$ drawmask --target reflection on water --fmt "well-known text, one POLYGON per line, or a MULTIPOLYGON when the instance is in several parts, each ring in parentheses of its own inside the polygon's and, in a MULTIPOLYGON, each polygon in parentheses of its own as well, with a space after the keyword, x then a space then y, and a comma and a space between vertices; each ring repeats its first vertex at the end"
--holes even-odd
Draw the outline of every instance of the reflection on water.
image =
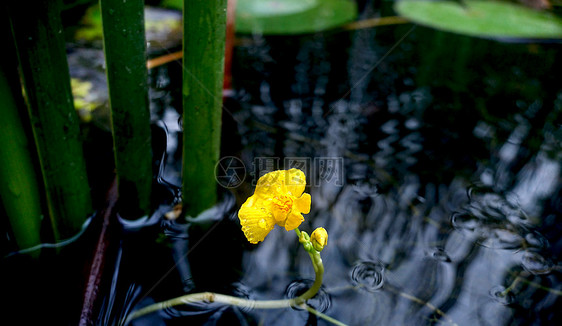
MULTIPOLYGON (((244 162, 248 175, 243 185, 223 192, 224 202, 197 224, 161 218, 176 200, 181 168, 179 112, 177 79, 179 66, 170 65, 152 70, 152 110, 167 130, 167 156, 162 156, 166 169, 160 170, 164 206, 146 226, 136 231, 124 223, 113 275, 101 308, 99 324, 117 324, 128 311, 189 292, 212 291, 253 299, 277 299, 297 296, 310 285, 315 274, 306 252, 301 249, 294 234, 275 228, 259 246, 249 245, 242 235, 236 216, 237 207, 252 193, 252 182, 267 166, 255 167, 256 158, 274 158, 269 168, 289 168, 290 159, 309 158, 312 167, 316 158, 342 158, 328 176, 315 167, 306 170, 313 207, 300 229, 310 231, 321 225, 329 231, 329 243, 322 253, 326 273, 320 295, 309 302, 316 309, 350 325, 416 325, 437 324, 466 325, 550 324, 559 314, 562 292, 560 256, 562 252, 562 184, 560 176, 562 153, 562 87, 555 72, 562 71, 560 44, 508 44, 454 35, 407 25, 289 37, 244 36, 236 50, 233 77, 236 87, 236 106, 227 101, 224 112, 223 156, 237 156, 244 162)), ((196 304, 170 308, 134 321, 134 325, 194 324, 287 325, 324 324, 304 310, 249 310, 213 304, 196 304)), ((366 2, 362 15, 366 18, 389 13, 366 2)))
MULTIPOLYGON (((380 60, 411 27, 405 26, 284 39, 259 37, 238 49, 237 82, 243 109, 233 113, 245 147, 238 154, 251 167, 255 157, 279 156, 278 167, 284 169, 284 157, 344 157, 345 184, 337 187, 330 179, 309 187, 314 206, 301 229, 323 226, 330 232, 330 243, 322 253, 326 268, 324 287, 332 302, 325 313, 349 324, 408 325, 434 323, 466 325, 493 325, 536 322, 548 323, 556 315, 561 293, 560 272, 560 181, 562 89, 551 73, 559 68, 560 45, 507 44, 461 37, 418 27, 379 64, 380 60)), ((299 276, 313 277, 306 255, 297 251, 294 235, 276 230, 257 248, 245 252, 241 282, 258 293, 257 297, 272 297, 282 292, 279 282, 287 284, 299 276)), ((254 311, 265 324, 282 325, 296 317, 279 320, 279 312, 254 311)))

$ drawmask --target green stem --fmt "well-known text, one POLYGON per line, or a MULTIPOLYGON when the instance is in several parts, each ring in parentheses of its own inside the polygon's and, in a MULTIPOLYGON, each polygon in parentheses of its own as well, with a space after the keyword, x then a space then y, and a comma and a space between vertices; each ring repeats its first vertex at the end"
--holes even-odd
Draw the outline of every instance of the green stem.
POLYGON ((347 325, 314 309, 309 306, 304 302, 299 302, 299 298, 283 300, 264 300, 260 301, 243 299, 236 297, 209 292, 198 293, 190 294, 148 306, 134 312, 128 316, 124 324, 126 325, 133 320, 147 314, 175 306, 199 302, 216 303, 221 303, 251 309, 279 309, 293 307, 299 307, 304 309, 327 321, 340 326, 347 325))
POLYGON ((148 95, 146 57, 146 45, 144 25, 144 0, 100 0, 104 40, 104 50, 107 68, 106 70, 110 102, 115 161, 118 180, 121 215, 127 218, 135 219, 150 213, 150 203, 152 180, 152 161, 150 115, 148 103, 148 95))
POLYGON ((47 204, 56 239, 67 238, 79 231, 87 217, 92 211, 90 192, 80 136, 79 120, 73 106, 68 64, 66 58, 64 37, 59 8, 60 1, 36 0, 30 11, 30 3, 23 1, 9 1, 7 4, 18 55, 33 132, 39 156, 47 198, 47 204))
POLYGON ((299 306, 300 307, 305 309, 309 312, 317 316, 318 317, 323 319, 335 325, 342 326, 346 326, 346 324, 341 322, 338 320, 320 312, 315 309, 314 309, 305 303, 304 303, 299 306))
POLYGON ((224 67, 226 21, 226 0, 184 0, 183 19, 184 23, 183 64, 183 84, 182 88, 183 96, 183 200, 186 215, 194 217, 217 203, 215 172, 215 167, 220 154, 222 99, 222 91, 224 67))
POLYGON ((300 300, 305 301, 315 296, 319 291, 323 281, 323 277, 324 269, 321 257, 320 258, 320 253, 316 252, 313 253, 309 252, 310 257, 315 271, 315 280, 312 286, 303 294, 299 296, 300 300))
MULTIPOLYGON (((303 294, 293 299, 277 300, 249 300, 226 295, 208 292, 189 294, 162 302, 150 305, 134 312, 128 316, 125 324, 134 319, 153 312, 174 306, 198 302, 217 302, 252 309, 276 309, 294 307, 300 307, 307 309, 306 301, 314 297, 318 292, 322 284, 324 269, 320 253, 313 249, 312 252, 308 250, 315 272, 315 280, 312 286, 303 294)), ((323 317, 326 316, 318 312, 316 315, 331 322, 331 320, 323 317)), ((296 234, 300 236, 301 232, 296 228, 296 234)))
POLYGON ((513 291, 513 290, 519 282, 520 280, 520 276, 517 276, 514 280, 505 290, 500 293, 500 296, 504 297, 508 295, 509 293, 513 291))
POLYGON ((303 245, 304 249, 308 252, 315 271, 315 280, 312 286, 303 294, 299 297, 305 301, 313 297, 319 290, 322 284, 323 280, 324 269, 322 260, 319 252, 314 249, 310 241, 310 238, 306 232, 302 232, 297 228, 294 229, 300 241, 303 245))

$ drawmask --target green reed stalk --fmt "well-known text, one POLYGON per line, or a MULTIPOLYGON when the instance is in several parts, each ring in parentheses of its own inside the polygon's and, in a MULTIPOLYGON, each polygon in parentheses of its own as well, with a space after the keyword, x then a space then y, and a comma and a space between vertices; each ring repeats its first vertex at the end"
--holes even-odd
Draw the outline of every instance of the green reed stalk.
POLYGON ((29 248, 40 244, 40 229, 42 213, 40 192, 28 141, 18 110, 18 102, 15 98, 20 90, 10 86, 10 81, 15 85, 19 85, 17 74, 13 76, 7 72, 7 67, 2 63, 0 67, 0 197, 7 214, 16 244, 19 249, 29 248), (16 77, 14 79, 8 77, 16 77))
POLYGON ((183 199, 185 211, 188 216, 196 216, 216 203, 217 199, 214 170, 220 154, 221 115, 222 111, 222 88, 224 76, 225 39, 226 27, 226 0, 184 0, 183 16, 184 26, 183 33, 184 37, 183 48, 183 147, 183 199))
POLYGON ((106 63, 106 70, 109 92, 115 161, 118 179, 120 203, 120 214, 127 218, 136 218, 149 214, 152 180, 152 161, 150 115, 148 103, 147 73, 146 62, 146 45, 144 25, 144 0, 100 0, 104 40, 104 48, 106 63))
POLYGON ((32 127, 41 165, 47 198, 47 204, 56 239, 67 238, 79 231, 86 218, 92 211, 90 193, 80 137, 79 120, 74 109, 70 83, 69 71, 66 58, 64 36, 60 18, 59 1, 38 0, 31 3, 24 1, 11 1, 7 3, 20 64, 32 127))

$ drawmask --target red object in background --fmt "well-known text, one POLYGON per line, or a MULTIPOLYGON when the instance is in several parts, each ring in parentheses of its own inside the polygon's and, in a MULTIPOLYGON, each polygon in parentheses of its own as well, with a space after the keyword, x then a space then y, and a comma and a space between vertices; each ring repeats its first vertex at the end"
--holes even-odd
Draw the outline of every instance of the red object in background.
POLYGON ((223 94, 224 96, 228 96, 224 92, 229 92, 232 88, 232 76, 231 72, 233 51, 235 34, 235 18, 236 0, 228 0, 227 11, 226 35, 225 50, 225 66, 224 75, 223 94))

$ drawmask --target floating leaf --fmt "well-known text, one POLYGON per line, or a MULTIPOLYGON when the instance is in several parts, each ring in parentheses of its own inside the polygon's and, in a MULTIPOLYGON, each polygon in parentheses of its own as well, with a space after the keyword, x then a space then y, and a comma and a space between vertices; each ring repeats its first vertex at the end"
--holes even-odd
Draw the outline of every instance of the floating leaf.
POLYGON ((462 2, 450 1, 425 1, 401 0, 395 6, 395 10, 401 15, 418 24, 456 33, 482 37, 521 38, 542 39, 555 39, 562 38, 562 19, 549 12, 535 10, 516 4, 498 1, 487 1, 467 0, 462 2))
POLYGON ((327 30, 355 20, 357 13, 356 3, 346 0, 238 0, 236 14, 236 31, 242 33, 285 34, 295 34, 312 33, 327 30))

